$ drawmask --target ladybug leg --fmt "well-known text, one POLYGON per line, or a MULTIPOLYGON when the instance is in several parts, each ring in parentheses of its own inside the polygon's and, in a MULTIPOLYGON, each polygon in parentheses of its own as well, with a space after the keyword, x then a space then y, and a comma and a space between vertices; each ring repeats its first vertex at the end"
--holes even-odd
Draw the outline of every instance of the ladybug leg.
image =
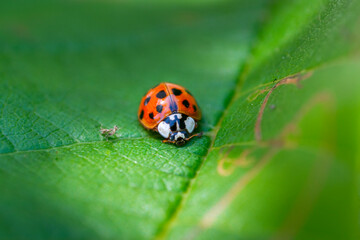
POLYGON ((201 137, 203 134, 203 132, 202 132, 195 134, 186 139, 187 141, 195 137, 201 137))
POLYGON ((175 143, 175 141, 172 141, 168 139, 165 139, 161 141, 164 143, 175 143))

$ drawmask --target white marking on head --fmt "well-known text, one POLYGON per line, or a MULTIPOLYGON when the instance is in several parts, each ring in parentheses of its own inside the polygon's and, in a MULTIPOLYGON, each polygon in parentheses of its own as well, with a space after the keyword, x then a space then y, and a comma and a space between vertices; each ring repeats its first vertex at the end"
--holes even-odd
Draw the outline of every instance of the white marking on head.
POLYGON ((193 118, 189 117, 185 120, 185 126, 188 132, 191 133, 192 133, 195 127, 195 122, 193 118))
POLYGON ((182 117, 182 115, 177 113, 173 114, 172 113, 169 117, 170 120, 175 120, 175 116, 179 119, 183 118, 182 117))
POLYGON ((183 133, 179 132, 177 134, 176 132, 175 139, 176 140, 181 137, 181 138, 185 139, 185 135, 183 133))
POLYGON ((163 121, 159 123, 158 127, 158 131, 164 138, 168 138, 170 134, 170 125, 163 121))

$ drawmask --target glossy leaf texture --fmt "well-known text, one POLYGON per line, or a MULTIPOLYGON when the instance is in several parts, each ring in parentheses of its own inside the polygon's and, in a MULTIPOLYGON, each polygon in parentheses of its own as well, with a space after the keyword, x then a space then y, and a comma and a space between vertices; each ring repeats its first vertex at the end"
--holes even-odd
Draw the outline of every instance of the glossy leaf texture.
POLYGON ((359 2, 347 0, 282 0, 194 1, 96 1, 9 1, 0 4, 0 239, 327 239, 359 239, 358 175, 359 171, 360 107, 360 60, 359 56, 360 28, 359 2), (152 87, 161 82, 173 82, 188 88, 196 98, 204 116, 199 126, 206 136, 192 140, 184 148, 162 143, 160 137, 143 129, 137 119, 138 106, 143 95, 152 87), (101 127, 111 128, 115 125, 120 127, 116 137, 106 140, 98 134, 101 127))

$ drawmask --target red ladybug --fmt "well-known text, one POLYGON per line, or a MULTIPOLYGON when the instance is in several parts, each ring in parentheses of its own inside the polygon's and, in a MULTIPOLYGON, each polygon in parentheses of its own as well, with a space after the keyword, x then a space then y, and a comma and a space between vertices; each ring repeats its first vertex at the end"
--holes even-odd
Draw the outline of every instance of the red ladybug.
POLYGON ((183 145, 190 139, 195 136, 201 136, 203 133, 192 134, 197 125, 197 121, 201 120, 201 112, 194 98, 189 91, 182 86, 170 83, 160 83, 160 84, 149 90, 146 95, 142 98, 138 112, 138 118, 141 124, 146 128, 157 132, 166 139, 162 142, 169 142, 178 145, 183 145))

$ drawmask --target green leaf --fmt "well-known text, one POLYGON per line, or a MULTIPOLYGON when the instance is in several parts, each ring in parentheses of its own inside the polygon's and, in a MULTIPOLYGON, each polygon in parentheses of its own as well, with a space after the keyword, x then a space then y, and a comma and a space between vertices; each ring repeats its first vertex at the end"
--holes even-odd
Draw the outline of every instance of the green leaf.
POLYGON ((0 3, 0 218, 0 239, 256 239, 270 238, 291 239, 356 239, 360 236, 358 230, 358 166, 360 87, 359 28, 359 2, 349 0, 233 1, 158 1, 149 5, 142 1, 88 1, 10 1, 0 3), (149 88, 163 81, 179 83, 189 89, 197 99, 204 115, 199 128, 206 136, 191 141, 182 148, 162 143, 160 137, 143 129, 137 119, 137 109, 142 96, 149 88), (101 127, 110 128, 115 125, 120 127, 116 138, 106 140, 98 134, 101 127))

